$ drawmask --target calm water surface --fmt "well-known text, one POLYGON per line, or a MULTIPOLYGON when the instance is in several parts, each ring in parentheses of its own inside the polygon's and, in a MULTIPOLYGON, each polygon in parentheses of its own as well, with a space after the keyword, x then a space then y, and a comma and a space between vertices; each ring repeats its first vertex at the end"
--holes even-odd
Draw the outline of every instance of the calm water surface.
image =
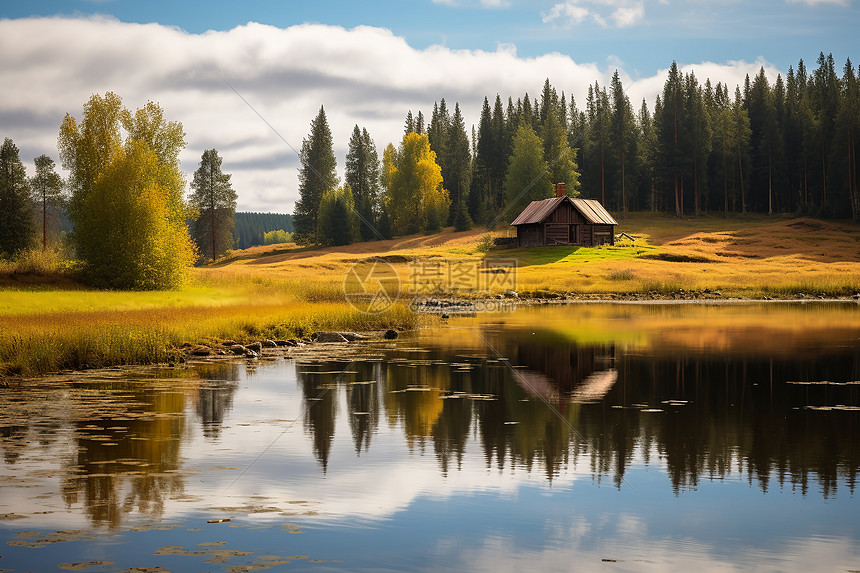
POLYGON ((103 370, 26 382, 0 392, 0 571, 121 571, 147 567, 154 571, 425 570, 733 570, 844 571, 860 569, 860 506, 856 480, 860 463, 860 308, 855 304, 774 304, 766 305, 585 305, 529 307, 513 313, 451 319, 448 324, 393 341, 331 347, 325 354, 300 349, 287 356, 259 362, 198 364, 193 367, 103 370))

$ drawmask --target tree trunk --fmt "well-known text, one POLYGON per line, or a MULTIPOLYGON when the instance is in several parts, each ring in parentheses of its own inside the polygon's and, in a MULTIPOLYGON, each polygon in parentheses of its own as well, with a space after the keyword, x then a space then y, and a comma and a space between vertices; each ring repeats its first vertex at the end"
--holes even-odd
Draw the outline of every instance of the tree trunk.
POLYGON ((622 191, 622 212, 625 219, 626 219, 627 208, 626 205, 625 172, 624 155, 623 144, 622 142, 621 161, 622 185, 621 193, 622 191))
POLYGON ((853 131, 849 133, 848 151, 848 174, 849 196, 852 212, 852 218, 856 223, 858 220, 858 213, 857 209, 858 205, 857 197, 856 182, 855 180, 856 176, 853 160, 854 152, 854 136, 853 131))
POLYGON ((42 208, 43 222, 43 252, 46 252, 47 248, 46 235, 47 237, 46 224, 46 197, 43 191, 42 197, 43 209, 42 208))
POLYGON ((604 206, 606 205, 605 194, 605 179, 604 158, 604 154, 603 143, 601 143, 601 201, 604 206))
POLYGON ((210 229, 211 247, 212 261, 214 262, 216 258, 216 250, 215 207, 215 198, 213 174, 211 164, 210 167, 209 181, 210 189, 210 229))
POLYGON ((680 217, 681 213, 679 199, 679 193, 678 176, 676 173, 674 176, 674 191, 675 207, 675 211, 676 217, 680 217))
POLYGON ((768 196, 769 206, 768 214, 771 215, 773 214, 772 185, 772 152, 769 147, 769 192, 768 196))
POLYGON ((826 147, 822 140, 822 186, 823 184, 822 207, 826 204, 827 200, 826 173, 826 147))
POLYGON ((723 145, 723 154, 724 180, 724 211, 727 217, 728 211, 728 193, 727 172, 726 155, 725 145, 723 145))
POLYGON ((655 190, 654 179, 652 176, 650 179, 651 202, 652 212, 656 213, 657 209, 656 204, 655 190))
POLYGON ((804 173, 803 194, 804 205, 808 207, 808 178, 807 157, 806 150, 804 150, 803 155, 803 163, 804 161, 803 169, 804 173))
POLYGON ((694 216, 697 217, 699 216, 699 203, 698 180, 697 159, 694 155, 694 216))
POLYGON ((742 214, 746 214, 745 195, 744 182, 742 166, 742 160, 740 150, 740 140, 737 143, 737 152, 739 168, 739 172, 742 204, 742 214))

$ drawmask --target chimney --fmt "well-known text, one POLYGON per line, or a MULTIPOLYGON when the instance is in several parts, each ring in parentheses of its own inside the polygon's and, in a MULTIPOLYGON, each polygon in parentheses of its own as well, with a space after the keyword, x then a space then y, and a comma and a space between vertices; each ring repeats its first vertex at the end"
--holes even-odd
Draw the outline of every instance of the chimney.
POLYGON ((557 197, 558 198, 564 197, 566 194, 565 184, 566 183, 562 182, 561 183, 557 183, 556 187, 557 197))

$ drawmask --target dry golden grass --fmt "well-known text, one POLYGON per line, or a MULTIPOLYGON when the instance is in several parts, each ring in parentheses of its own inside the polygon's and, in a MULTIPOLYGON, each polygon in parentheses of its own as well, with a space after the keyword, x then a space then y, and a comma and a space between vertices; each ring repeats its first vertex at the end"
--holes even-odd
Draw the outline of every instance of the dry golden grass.
POLYGON ((169 361, 178 358, 178 347, 183 343, 214 343, 220 340, 231 339, 247 342, 264 338, 286 338, 307 336, 318 330, 350 330, 369 331, 387 328, 413 328, 417 317, 403 305, 396 305, 381 314, 368 314, 357 311, 344 302, 322 302, 318 303, 260 304, 237 304, 214 309, 210 307, 160 308, 124 310, 75 311, 46 314, 25 314, 0 316, 0 373, 31 375, 57 370, 169 361))
MULTIPOLYGON (((616 228, 633 236, 635 240, 620 239, 615 245, 596 248, 552 247, 481 251, 480 242, 484 232, 475 230, 463 233, 446 232, 431 236, 413 236, 392 240, 318 249, 277 246, 259 248, 218 269, 201 269, 201 276, 231 282, 239 275, 259 277, 290 277, 302 283, 337 283, 351 264, 374 255, 388 256, 405 286, 410 286, 413 269, 408 261, 419 259, 479 265, 486 259, 511 258, 518 260, 517 289, 526 296, 540 296, 545 293, 638 293, 712 290, 739 297, 790 296, 799 293, 833 296, 850 295, 860 289, 860 228, 850 223, 775 216, 752 215, 729 218, 718 216, 679 219, 662 214, 638 213, 631 215, 616 228)), ((483 294, 497 294, 504 286, 483 294)))

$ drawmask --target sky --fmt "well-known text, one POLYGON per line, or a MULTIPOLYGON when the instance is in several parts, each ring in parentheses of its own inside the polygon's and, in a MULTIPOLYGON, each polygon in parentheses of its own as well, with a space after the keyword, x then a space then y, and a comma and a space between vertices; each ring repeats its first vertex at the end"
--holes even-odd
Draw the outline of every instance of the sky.
POLYGON ((606 85, 616 69, 636 110, 644 99, 651 108, 673 60, 683 70, 733 87, 763 67, 772 82, 802 58, 811 70, 820 52, 833 54, 840 72, 847 57, 860 60, 856 30, 860 24, 860 0, 547 0, 287 1, 206 2, 101 0, 0 2, 0 137, 13 139, 30 174, 34 157, 46 153, 57 159, 56 136, 65 113, 80 118, 82 106, 93 93, 117 92, 133 110, 152 100, 162 105, 167 119, 183 122, 188 145, 180 157, 189 181, 204 149, 217 148, 238 195, 238 211, 291 212, 298 196, 297 153, 320 106, 324 106, 332 131, 340 176, 353 126, 367 127, 378 148, 400 141, 406 111, 432 113, 433 103, 445 98, 450 108, 459 101, 469 130, 478 121, 482 98, 538 96, 545 78, 583 107, 588 84, 606 85))

